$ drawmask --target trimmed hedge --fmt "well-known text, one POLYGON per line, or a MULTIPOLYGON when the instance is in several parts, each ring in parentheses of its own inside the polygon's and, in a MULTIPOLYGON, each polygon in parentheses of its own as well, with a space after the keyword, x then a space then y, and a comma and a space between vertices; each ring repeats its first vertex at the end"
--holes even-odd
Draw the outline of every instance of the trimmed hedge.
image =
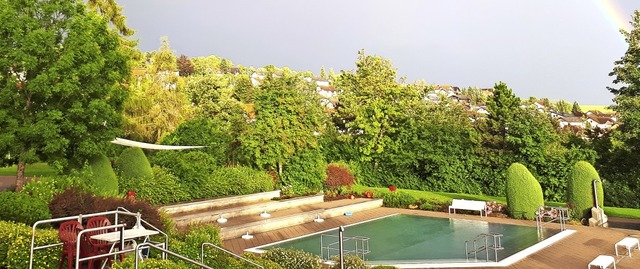
POLYGON ((383 204, 385 207, 402 208, 408 208, 409 206, 417 201, 417 199, 410 194, 405 192, 397 191, 394 192, 384 193, 382 197, 383 197, 383 204))
POLYGON ((141 148, 135 147, 131 147, 124 150, 120 155, 116 162, 116 167, 119 175, 121 179, 150 178, 154 175, 150 164, 146 156, 141 148))
MULTIPOLYGON (((9 269, 18 268, 28 268, 29 262, 30 248, 32 232, 32 228, 20 223, 9 222, 2 220, 0 223, 0 250, 0 268, 5 268, 9 269)), ((61 255, 61 246, 48 248, 34 251, 33 268, 58 268, 61 255)), ((36 233, 35 244, 39 246, 59 243, 57 231, 52 229, 38 229, 36 233)))
POLYGON ((544 205, 543 193, 540 185, 538 182, 525 166, 519 163, 514 163, 507 169, 506 180, 506 195, 509 212, 512 218, 535 219, 535 213, 540 206, 544 205))
MULTIPOLYGON (((597 172, 593 166, 587 162, 583 161, 578 161, 571 169, 568 174, 567 183, 568 183, 566 196, 571 210, 571 216, 574 218, 589 218, 591 214, 590 210, 595 204, 593 192, 593 181, 600 178, 597 172)), ((597 182, 596 186, 598 194, 598 203, 601 208, 603 206, 604 196, 603 188, 601 182, 597 182)))
POLYGON ((41 199, 35 198, 25 193, 5 192, 0 192, 0 219, 6 221, 13 221, 26 224, 27 225, 32 225, 37 221, 51 218, 51 215, 47 206, 47 203, 41 199))
POLYGON ((191 196, 189 191, 182 188, 180 184, 180 179, 171 173, 168 169, 157 166, 152 167, 153 177, 149 178, 132 178, 126 179, 120 178, 120 188, 122 193, 131 190, 136 191, 136 199, 145 200, 155 205, 167 204, 191 200, 191 196))
POLYGON ((119 195, 118 181, 117 177, 111 166, 110 160, 103 154, 99 154, 90 159, 89 164, 92 172, 92 176, 88 178, 89 180, 87 184, 92 192, 97 195, 106 197, 115 196, 119 195))

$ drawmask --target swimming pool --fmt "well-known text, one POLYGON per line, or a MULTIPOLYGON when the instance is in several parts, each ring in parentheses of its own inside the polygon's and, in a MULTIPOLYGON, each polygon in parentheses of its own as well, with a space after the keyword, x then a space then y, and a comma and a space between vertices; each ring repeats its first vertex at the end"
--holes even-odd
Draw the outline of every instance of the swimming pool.
MULTIPOLYGON (((559 229, 544 229, 539 233, 535 227, 491 223, 484 221, 443 218, 396 214, 374 220, 345 226, 344 237, 368 238, 368 253, 364 255, 364 259, 370 264, 408 264, 467 263, 487 262, 485 252, 478 253, 478 260, 472 259, 467 259, 466 252, 472 248, 471 243, 465 248, 465 241, 471 241, 479 235, 493 233, 502 234, 501 244, 504 249, 498 251, 498 261, 502 261, 515 254, 559 233, 559 229)), ((314 234, 261 246, 247 251, 259 252, 276 247, 300 249, 326 258, 328 251, 327 246, 337 242, 337 229, 333 229, 314 234)), ((359 240, 353 240, 345 244, 345 250, 349 250, 354 248, 353 244, 359 240)), ((492 250, 489 255, 491 261, 496 261, 492 250)), ((480 240, 477 245, 484 245, 484 241, 480 240)), ((360 241, 362 250, 364 241, 360 241)), ((494 243, 489 239, 489 244, 494 243)), ((335 251, 333 255, 339 253, 335 251)))

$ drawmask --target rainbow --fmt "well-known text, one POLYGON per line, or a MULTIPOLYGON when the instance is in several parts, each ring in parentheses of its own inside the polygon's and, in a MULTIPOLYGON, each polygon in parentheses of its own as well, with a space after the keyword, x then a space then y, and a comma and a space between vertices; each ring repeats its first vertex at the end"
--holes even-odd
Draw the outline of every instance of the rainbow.
POLYGON ((627 14, 623 8, 618 4, 618 0, 592 0, 595 4, 609 22, 612 28, 618 33, 621 28, 627 31, 631 31, 631 26, 629 22, 631 19, 631 14, 627 14))

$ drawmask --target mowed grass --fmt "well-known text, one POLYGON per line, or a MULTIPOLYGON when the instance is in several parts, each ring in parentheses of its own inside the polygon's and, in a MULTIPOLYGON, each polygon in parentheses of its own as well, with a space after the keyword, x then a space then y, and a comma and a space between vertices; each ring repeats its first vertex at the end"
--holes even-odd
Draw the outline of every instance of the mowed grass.
POLYGON ((615 113, 615 111, 614 110, 608 109, 609 105, 580 105, 581 110, 584 112, 597 110, 604 113, 610 113, 608 114, 615 113))
MULTIPOLYGON (((25 170, 25 176, 29 177, 38 176, 36 177, 45 176, 50 176, 58 174, 56 170, 50 167, 45 163, 35 163, 26 165, 25 170)), ((0 167, 0 176, 17 176, 17 165, 6 167, 0 167)))
MULTIPOLYGON (((429 201, 437 201, 443 203, 450 203, 452 199, 480 200, 481 201, 494 201, 502 204, 506 204, 506 197, 501 197, 481 195, 463 194, 452 193, 434 192, 423 191, 415 190, 397 189, 397 191, 407 192, 417 199, 423 199, 429 201)), ((616 217, 640 219, 640 209, 610 207, 604 206, 605 214, 610 217, 616 217)), ((377 193, 386 193, 390 192, 388 188, 368 187, 359 185, 355 185, 351 188, 353 192, 361 194, 367 190, 371 190, 377 193)), ((546 202, 546 206, 551 206, 562 207, 567 205, 564 203, 556 202, 546 202)))

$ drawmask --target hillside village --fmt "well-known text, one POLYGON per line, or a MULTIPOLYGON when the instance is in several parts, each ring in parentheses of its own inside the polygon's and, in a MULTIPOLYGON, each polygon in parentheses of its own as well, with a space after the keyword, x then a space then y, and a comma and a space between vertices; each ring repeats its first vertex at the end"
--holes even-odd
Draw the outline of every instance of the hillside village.
MULTIPOLYGON (((599 129, 603 132, 610 130, 618 124, 618 115, 606 113, 596 110, 592 110, 584 112, 570 113, 564 113, 556 111, 552 108, 545 106, 543 100, 538 100, 530 104, 523 104, 522 107, 531 107, 542 113, 546 113, 558 121, 558 128, 568 128, 579 134, 588 129, 599 129)), ((460 87, 447 85, 436 85, 425 95, 424 99, 436 103, 446 101, 464 106, 472 115, 471 120, 484 117, 489 114, 486 104, 482 101, 472 101, 470 97, 465 95, 463 90, 460 87)), ((331 85, 331 81, 320 77, 307 78, 308 83, 312 81, 316 84, 317 93, 321 96, 321 103, 328 109, 334 109, 338 101, 337 96, 340 90, 331 85)), ((254 86, 259 86, 265 76, 265 72, 253 72, 251 79, 254 86)), ((480 88, 480 93, 484 100, 493 94, 493 88, 480 88)))

